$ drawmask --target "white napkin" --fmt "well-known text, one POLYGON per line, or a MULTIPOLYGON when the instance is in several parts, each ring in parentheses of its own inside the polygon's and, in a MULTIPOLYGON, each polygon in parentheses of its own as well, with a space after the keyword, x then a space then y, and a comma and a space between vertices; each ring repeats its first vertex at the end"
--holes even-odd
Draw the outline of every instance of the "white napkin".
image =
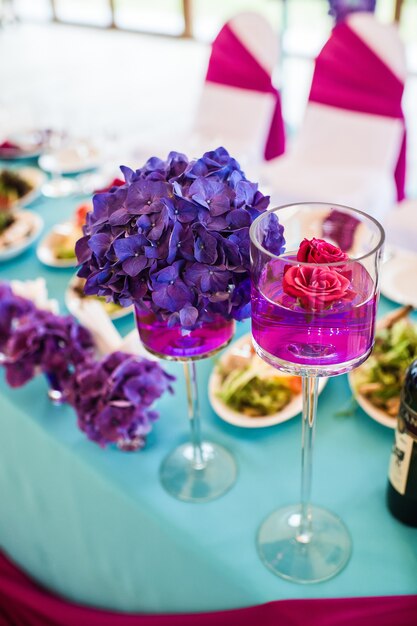
POLYGON ((36 279, 23 281, 17 280, 10 281, 11 288, 14 294, 32 301, 38 309, 46 310, 55 314, 59 314, 59 305, 57 300, 48 298, 48 293, 45 279, 40 277, 36 279))
POLYGON ((88 329, 91 333, 95 342, 98 351, 102 356, 121 349, 122 338, 110 319, 100 302, 85 298, 83 299, 74 299, 72 306, 72 312, 82 326, 88 329))

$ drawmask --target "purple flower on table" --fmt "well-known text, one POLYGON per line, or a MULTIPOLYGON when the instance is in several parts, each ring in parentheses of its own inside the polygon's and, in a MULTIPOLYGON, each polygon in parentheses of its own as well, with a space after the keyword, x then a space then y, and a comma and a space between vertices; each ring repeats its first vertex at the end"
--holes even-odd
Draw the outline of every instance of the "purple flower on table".
POLYGON ((210 233, 207 230, 202 224, 197 224, 193 229, 195 234, 194 251, 195 259, 199 262, 213 265, 216 261, 218 256, 217 251, 217 239, 210 233))
POLYGON ((97 259, 104 259, 108 253, 112 244, 113 239, 109 233, 99 233, 94 235, 88 240, 87 244, 90 249, 97 259))
POLYGON ((167 259, 167 263, 172 263, 178 255, 189 261, 194 261, 194 236, 191 227, 185 226, 178 221, 174 224, 169 241, 169 251, 167 259))
POLYGON ((247 301, 247 292, 251 289, 250 280, 247 276, 242 276, 242 278, 237 280, 234 287, 231 298, 232 303, 235 310, 235 318, 239 321, 245 319, 250 316, 250 302, 247 301))
POLYGON ((242 208, 238 208, 229 212, 226 217, 226 221, 227 225, 233 229, 240 229, 245 227, 249 227, 251 224, 251 217, 248 211, 242 208))
POLYGON ((127 210, 130 215, 141 215, 153 213, 159 213, 165 205, 165 200, 172 196, 172 190, 170 185, 162 181, 137 180, 128 188, 126 204, 127 210))
POLYGON ((153 156, 137 171, 122 166, 125 184, 114 191, 97 195, 93 199, 93 210, 84 229, 84 238, 76 245, 80 263, 79 275, 87 279, 85 286, 86 293, 100 295, 123 305, 134 303, 140 309, 151 311, 161 320, 190 329, 220 314, 229 320, 242 317, 247 312, 250 299, 248 280, 250 267, 249 252, 249 228, 254 219, 268 206, 269 199, 260 192, 257 185, 247 180, 238 163, 222 147, 206 153, 199 159, 189 162, 186 156, 172 151, 166 161, 153 156), (206 273, 201 271, 202 266, 208 269, 206 273))
POLYGON ((229 154, 222 146, 213 151, 207 152, 199 159, 194 162, 190 163, 184 174, 186 178, 193 178, 215 176, 224 181, 229 179, 235 170, 243 175, 243 173, 237 161, 229 155, 229 154))
POLYGON ((224 183, 208 178, 197 178, 192 184, 188 191, 189 196, 193 201, 207 209, 211 216, 218 216, 228 212, 235 195, 233 190, 224 183))
POLYGON ((124 185, 123 187, 117 187, 112 191, 104 192, 94 195, 93 199, 94 211, 87 212, 86 221, 86 225, 90 228, 94 226, 97 227, 102 224, 107 224, 109 220, 114 214, 123 209, 127 194, 127 189, 124 185))
POLYGON ((184 282, 181 278, 180 274, 183 264, 181 261, 177 261, 171 265, 166 267, 152 275, 151 281, 153 289, 152 298, 154 304, 171 312, 179 311, 187 305, 192 304, 193 296, 192 291, 184 282))
POLYGON ((252 220, 257 217, 260 211, 264 211, 269 207, 270 196, 264 196, 258 189, 258 185, 239 178, 234 186, 235 192, 235 197, 234 204, 236 208, 245 208, 251 216, 252 220))
POLYGON ((176 180, 173 184, 173 189, 175 204, 171 205, 168 207, 171 213, 171 219, 174 221, 178 220, 183 223, 190 223, 195 221, 198 215, 200 207, 196 204, 184 197, 182 193, 186 192, 176 180))
POLYGON ((78 260, 78 263, 83 264, 87 264, 91 259, 92 255, 92 251, 89 245, 90 236, 84 236, 76 242, 75 248, 75 252, 78 260))
POLYGON ((230 236, 228 240, 231 243, 235 245, 238 251, 241 258, 241 262, 245 269, 249 269, 250 265, 249 250, 250 243, 249 230, 248 228, 241 228, 234 231, 230 236))
POLYGON ((147 434, 151 431, 153 422, 158 418, 158 413, 151 408, 155 401, 166 391, 172 391, 171 383, 175 378, 168 374, 155 362, 125 353, 116 352, 98 362, 91 361, 76 369, 68 393, 68 400, 77 413, 79 427, 90 439, 103 447, 114 442, 121 449, 131 451, 144 447, 147 434))
POLYGON ((159 260, 163 260, 167 258, 169 249, 169 233, 165 233, 163 237, 158 241, 148 241, 147 245, 144 248, 144 252, 145 256, 149 259, 159 260))
POLYGON ((6 283, 0 283, 0 351, 3 351, 13 329, 13 327, 18 319, 23 316, 34 310, 34 306, 33 302, 14 294, 10 286, 6 283))
POLYGON ((284 230, 282 225, 279 222, 278 218, 275 213, 270 213, 267 219, 265 220, 262 244, 265 249, 277 256, 283 253, 285 249, 285 240, 283 234, 284 230))
POLYGON ((158 241, 161 237, 169 223, 169 215, 168 210, 164 205, 158 213, 141 215, 136 222, 137 225, 150 241, 158 241))
POLYGON ((362 12, 375 12, 376 0, 329 0, 329 14, 335 18, 336 23, 338 23, 345 20, 350 13, 361 11, 362 12))
MULTIPOLYGON (((109 284, 111 280, 114 280, 114 272, 108 267, 103 268, 105 269, 100 269, 92 271, 86 280, 84 287, 84 293, 87 295, 94 295, 101 291, 101 284, 109 284)), ((106 295, 108 294, 101 293, 98 295, 106 295)), ((105 290, 109 292, 109 289, 105 290)))
POLYGON ((236 208, 248 206, 252 206, 255 200, 255 195, 258 188, 257 184, 247 181, 244 179, 238 178, 233 181, 235 194, 234 204, 236 208))
POLYGON ((189 163, 188 159, 185 154, 180 153, 173 151, 168 154, 168 157, 166 163, 166 169, 167 173, 166 178, 167 180, 171 180, 182 175, 187 167, 189 163))
POLYGON ((236 272, 247 272, 248 266, 244 264, 237 243, 225 237, 222 237, 221 233, 213 233, 218 243, 218 264, 223 265, 229 270, 236 272))
POLYGON ((34 309, 18 319, 5 346, 5 359, 6 381, 13 387, 21 386, 30 380, 39 370, 46 374, 52 373, 63 390, 70 379, 75 366, 85 362, 92 357, 94 350, 94 344, 89 331, 79 325, 69 316, 59 316, 43 310, 34 309))
POLYGON ((196 286, 203 294, 207 293, 224 292, 226 291, 233 274, 224 267, 219 267, 207 265, 199 263, 195 263, 190 265, 185 272, 185 279, 188 284, 196 286))
POLYGON ((121 263, 121 266, 128 276, 135 277, 150 263, 143 253, 143 249, 147 242, 145 236, 140 234, 128 237, 120 238, 115 240, 113 245, 116 256, 121 263))
MULTIPOLYGON (((165 181, 167 172, 167 166, 166 162, 161 159, 157 157, 151 157, 144 165, 143 167, 137 170, 133 178, 133 181, 141 178, 145 178, 149 180, 158 181, 165 181)), ((132 178, 131 180, 128 182, 132 182, 132 178)))

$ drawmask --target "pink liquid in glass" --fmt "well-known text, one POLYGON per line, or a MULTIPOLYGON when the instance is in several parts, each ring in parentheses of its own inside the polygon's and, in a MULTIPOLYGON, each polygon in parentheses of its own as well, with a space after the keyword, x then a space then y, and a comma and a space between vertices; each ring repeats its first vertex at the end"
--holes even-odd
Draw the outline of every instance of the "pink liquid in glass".
POLYGON ((374 334, 374 324, 377 302, 373 281, 364 267, 359 263, 349 263, 352 287, 356 293, 355 298, 351 301, 333 303, 328 309, 321 311, 308 311, 300 305, 296 299, 285 294, 282 289, 283 261, 272 260, 265 266, 257 285, 252 284, 252 331, 254 339, 269 361, 279 365, 278 360, 299 366, 320 368, 324 374, 336 374, 351 368, 366 357, 372 346, 374 334))
POLYGON ((188 359, 205 357, 227 345, 234 333, 234 322, 226 320, 220 316, 215 317, 211 323, 203 323, 195 329, 191 330, 182 329, 180 325, 169 328, 166 322, 157 319, 153 313, 136 310, 136 317, 137 326, 141 341, 148 350, 166 358, 177 359, 188 359))

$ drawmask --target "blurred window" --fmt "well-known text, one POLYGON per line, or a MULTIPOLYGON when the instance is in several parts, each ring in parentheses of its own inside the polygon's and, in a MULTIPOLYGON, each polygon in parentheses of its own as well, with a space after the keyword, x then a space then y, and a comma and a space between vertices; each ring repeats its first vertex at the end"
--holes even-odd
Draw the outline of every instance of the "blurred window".
POLYGON ((39 21, 47 21, 51 19, 53 15, 52 6, 50 0, 14 0, 12 5, 14 13, 21 19, 25 19, 39 21))
POLYGON ((311 56, 317 52, 330 31, 332 22, 328 14, 328 0, 226 0, 193 0, 194 28, 194 33, 196 37, 205 41, 211 41, 224 23, 234 15, 243 11, 253 11, 263 14, 269 21, 274 29, 281 34, 285 31, 283 39, 283 47, 287 53, 311 56))
MULTIPOLYGON (((60 21, 106 27, 113 25, 119 28, 166 35, 179 36, 192 33, 196 39, 207 42, 212 41, 224 23, 233 16, 243 11, 255 11, 264 15, 270 22, 272 26, 282 37, 282 46, 285 54, 306 57, 314 57, 328 37, 334 21, 328 14, 329 6, 328 0, 12 0, 14 12, 22 19, 39 20, 48 20, 52 18, 54 5, 56 18, 60 21)), ((402 6, 400 31, 406 45, 410 69, 417 72, 417 0, 376 0, 376 14, 383 21, 391 23, 398 3, 402 6)))
MULTIPOLYGON (((56 18, 61 21, 79 24, 84 24, 105 27, 111 25, 112 21, 111 6, 109 0, 54 0, 56 18)), ((34 3, 38 0, 32 0, 34 3)))
POLYGON ((179 0, 113 0, 114 10, 114 21, 116 26, 121 28, 159 34, 165 34, 177 36, 181 36, 184 31, 184 23, 183 2, 179 0))

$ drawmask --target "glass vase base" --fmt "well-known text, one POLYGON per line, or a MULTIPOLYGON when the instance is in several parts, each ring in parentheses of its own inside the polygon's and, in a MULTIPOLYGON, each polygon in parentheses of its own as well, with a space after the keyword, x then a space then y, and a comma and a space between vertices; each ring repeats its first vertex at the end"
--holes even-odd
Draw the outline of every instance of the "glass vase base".
POLYGON ((163 461, 160 472, 161 483, 168 493, 179 500, 191 502, 206 502, 216 499, 228 491, 235 482, 237 474, 236 462, 230 452, 221 446, 210 442, 202 442, 202 463, 196 463, 192 443, 186 443, 177 448, 163 461))
POLYGON ((311 515, 311 534, 300 535, 301 505, 292 505, 275 511, 266 518, 259 529, 257 539, 257 546, 258 552, 265 566, 275 574, 289 581, 306 584, 324 581, 333 577, 344 568, 350 558, 352 546, 350 535, 346 527, 340 518, 329 511, 315 506, 310 506, 309 511, 311 515))

